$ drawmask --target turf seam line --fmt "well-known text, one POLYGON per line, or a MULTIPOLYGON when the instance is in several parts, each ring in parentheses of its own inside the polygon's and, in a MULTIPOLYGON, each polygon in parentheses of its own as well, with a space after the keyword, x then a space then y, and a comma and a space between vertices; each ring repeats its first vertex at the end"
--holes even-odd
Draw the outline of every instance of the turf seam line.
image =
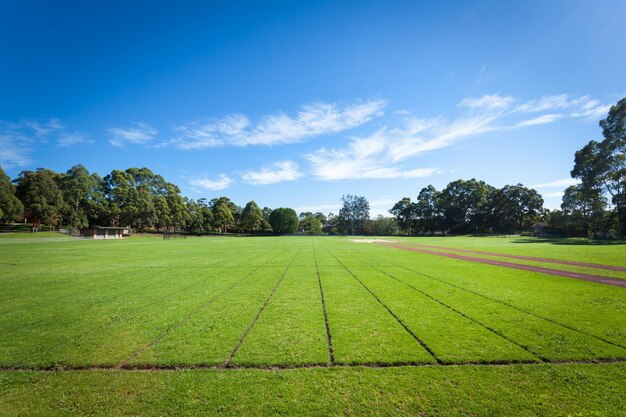
POLYGON ((326 332, 328 349, 329 361, 329 365, 333 365, 335 362, 334 356, 334 352, 332 340, 332 336, 330 330, 324 294, 318 265, 316 251, 314 241, 312 241, 316 273, 317 275, 320 292, 322 308, 323 312, 325 328, 326 332))
POLYGON ((626 347, 618 343, 605 339, 601 337, 559 322, 554 320, 505 302, 468 289, 434 277, 399 264, 386 260, 383 261, 402 268, 425 277, 445 284, 481 297, 486 299, 503 305, 529 315, 549 322, 567 329, 596 339, 611 345, 624 349, 626 349, 626 347))
POLYGON ((263 304, 258 311, 256 315, 253 320, 244 332, 231 352, 223 367, 227 368, 231 367, 231 363, 234 357, 247 336, 250 332, 258 320, 260 316, 267 306, 281 283, 286 275, 287 272, 299 254, 301 250, 300 248, 285 269, 282 273, 279 279, 270 292, 267 298, 263 304))
MULTIPOLYGON (((169 327, 156 338, 136 351, 129 357, 117 365, 115 369, 121 369, 127 367, 129 363, 151 347, 162 341, 165 337, 185 324, 202 310, 216 301, 230 291, 248 279, 257 271, 261 268, 262 265, 256 267, 242 278, 236 281, 213 297, 207 302, 192 310, 187 317, 169 327)), ((272 258, 272 260, 278 256, 278 254, 272 258)))
POLYGON ((397 368, 444 367, 510 367, 523 365, 532 367, 570 365, 589 365, 626 364, 626 357, 622 358, 601 358, 578 360, 557 360, 547 363, 532 361, 484 361, 446 362, 441 364, 422 362, 369 362, 337 363, 330 365, 323 363, 301 364, 238 365, 232 365, 226 368, 222 365, 208 364, 172 364, 168 365, 144 364, 131 365, 121 368, 114 365, 75 365, 27 366, 8 366, 0 367, 0 372, 66 372, 89 371, 118 371, 122 372, 165 371, 213 370, 226 372, 230 371, 234 372, 244 370, 270 370, 275 371, 301 369, 362 368, 397 368))
POLYGON ((428 352, 439 365, 444 363, 427 344, 416 335, 388 306, 365 285, 360 279, 339 260, 336 256, 329 251, 329 252, 350 275, 373 296, 387 311, 405 330, 408 333, 413 337, 416 342, 428 352))
POLYGON ((550 363, 549 359, 544 357, 533 351, 528 347, 519 343, 513 339, 507 336, 485 324, 473 318, 449 305, 441 301, 427 293, 405 282, 389 273, 374 266, 369 265, 373 268, 393 279, 422 294, 423 295, 467 319, 475 323, 510 343, 519 347, 537 358, 544 363, 550 363))

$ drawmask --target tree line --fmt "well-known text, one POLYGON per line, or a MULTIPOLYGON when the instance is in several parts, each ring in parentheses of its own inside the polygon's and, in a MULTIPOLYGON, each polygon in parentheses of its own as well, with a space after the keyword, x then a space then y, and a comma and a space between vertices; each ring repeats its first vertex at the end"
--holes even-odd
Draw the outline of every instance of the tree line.
POLYGON ((579 184, 568 187, 565 191, 560 211, 551 212, 551 222, 554 226, 566 229, 576 229, 583 235, 591 235, 595 237, 603 237, 615 235, 626 236, 626 98, 623 98, 610 108, 607 118, 598 122, 602 130, 603 140, 592 140, 575 153, 574 166, 571 172, 571 177, 580 180, 579 184))
POLYGON ((401 230, 410 235, 489 233, 510 233, 525 230, 544 217, 547 213, 543 206, 544 200, 537 191, 520 185, 507 185, 499 189, 476 179, 457 180, 450 183, 440 192, 431 184, 420 191, 415 202, 407 197, 396 203, 389 212, 394 215, 401 230))
POLYGON ((181 196, 179 187, 147 168, 130 168, 124 171, 114 170, 104 177, 90 172, 82 165, 76 165, 64 173, 57 173, 49 169, 40 168, 34 171, 23 171, 12 182, 0 166, 0 221, 7 222, 27 220, 36 229, 45 224, 53 227, 66 226, 77 229, 98 226, 114 226, 127 227, 138 230, 173 231, 230 233, 235 232, 252 233, 259 232, 294 233, 298 228, 305 233, 321 233, 320 212, 299 219, 294 210, 289 208, 261 208, 252 200, 243 207, 237 205, 227 197, 191 199, 181 196))
POLYGON ((410 235, 425 234, 510 233, 528 230, 533 224, 542 223, 551 234, 561 236, 626 237, 626 97, 610 108, 607 117, 599 122, 603 137, 601 141, 592 140, 575 154, 571 177, 580 182, 565 189, 560 210, 544 209, 542 196, 534 190, 519 184, 505 186, 499 189, 478 180, 458 180, 450 183, 440 192, 430 185, 420 191, 414 203, 408 197, 401 200, 390 210, 402 232, 410 235))
POLYGON ((260 208, 254 200, 241 207, 227 197, 191 199, 182 196, 179 187, 147 168, 130 168, 124 171, 115 170, 103 177, 78 164, 62 174, 43 168, 32 171, 23 171, 12 182, 0 166, 0 221, 5 222, 28 220, 36 230, 42 224, 54 226, 66 225, 78 229, 90 226, 118 226, 141 230, 182 230, 194 233, 301 233, 318 234, 322 233, 391 235, 396 234, 420 235, 443 234, 509 233, 525 231, 540 221, 560 234, 602 237, 626 234, 626 97, 611 108, 606 119, 599 121, 604 139, 600 141, 593 140, 576 152, 571 176, 581 182, 565 190, 560 210, 549 211, 543 207, 543 198, 537 191, 519 184, 497 188, 477 179, 452 181, 439 192, 432 184, 420 190, 414 202, 408 196, 400 200, 389 211, 394 218, 380 216, 371 220, 369 202, 362 196, 346 195, 342 196, 342 206, 337 215, 306 212, 298 214, 291 208, 260 208))

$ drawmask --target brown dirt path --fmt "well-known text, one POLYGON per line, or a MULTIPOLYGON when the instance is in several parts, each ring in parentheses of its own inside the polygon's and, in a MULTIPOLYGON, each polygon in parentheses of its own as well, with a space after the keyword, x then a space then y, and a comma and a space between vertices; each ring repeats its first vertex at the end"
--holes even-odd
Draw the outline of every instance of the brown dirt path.
POLYGON ((527 265, 468 256, 445 252, 436 251, 432 250, 406 246, 400 244, 384 243, 378 245, 422 253, 429 254, 461 260, 483 263, 491 265, 542 273, 599 283, 618 286, 626 288, 626 280, 596 275, 592 275, 554 269, 527 265))
POLYGON ((581 262, 560 260, 519 255, 506 254, 475 250, 454 248, 450 247, 430 245, 426 245, 414 243, 407 243, 407 245, 415 246, 430 249, 437 249, 458 252, 479 254, 491 256, 525 260, 559 264, 592 268, 626 272, 626 267, 615 266, 581 262))

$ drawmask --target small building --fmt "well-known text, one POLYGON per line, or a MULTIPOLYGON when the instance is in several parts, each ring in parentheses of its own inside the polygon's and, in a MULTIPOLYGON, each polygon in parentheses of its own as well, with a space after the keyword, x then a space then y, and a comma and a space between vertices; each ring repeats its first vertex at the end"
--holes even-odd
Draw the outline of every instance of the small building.
POLYGON ((124 237, 130 235, 128 228, 122 227, 101 227, 99 226, 94 228, 80 229, 80 236, 82 237, 96 239, 119 239, 124 237))

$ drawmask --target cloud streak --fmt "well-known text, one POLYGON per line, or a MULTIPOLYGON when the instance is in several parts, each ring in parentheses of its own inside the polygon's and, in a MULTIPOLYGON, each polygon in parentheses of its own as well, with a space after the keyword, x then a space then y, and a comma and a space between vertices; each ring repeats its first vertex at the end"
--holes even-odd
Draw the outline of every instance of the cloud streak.
POLYGON ((224 174, 220 174, 217 179, 201 178, 192 179, 189 183, 191 187, 197 189, 214 191, 226 189, 230 186, 233 181, 231 178, 224 174))
POLYGON ((114 127, 107 130, 108 133, 111 137, 109 141, 110 144, 117 147, 122 147, 128 144, 132 144, 139 145, 146 144, 154 139, 158 133, 157 129, 146 123, 140 122, 134 122, 131 126, 123 128, 114 127))
POLYGON ((392 151, 384 131, 379 131, 378 133, 365 138, 354 138, 346 148, 340 149, 321 149, 306 155, 307 160, 311 163, 313 174, 316 178, 327 181, 331 181, 351 179, 374 179, 421 178, 430 176, 438 171, 436 168, 428 167, 429 168, 406 169, 394 165, 392 151))
POLYGON ((292 161, 283 161, 274 163, 271 167, 264 167, 260 170, 256 171, 253 170, 242 173, 241 178, 247 183, 257 185, 267 185, 282 182, 293 181, 298 179, 303 175, 299 172, 297 164, 292 161))
POLYGON ((60 134, 57 140, 57 147, 70 147, 77 144, 82 144, 93 143, 93 140, 89 139, 84 135, 76 132, 72 133, 66 133, 60 134))
POLYGON ((12 122, 0 120, 0 164, 6 168, 21 167, 26 166, 32 163, 31 156, 39 146, 54 141, 58 147, 68 147, 80 143, 89 143, 93 142, 84 134, 79 132, 70 132, 62 122, 54 117, 42 120, 30 119, 22 119, 16 122, 12 122))
POLYGON ((474 98, 466 98, 460 101, 459 108, 463 111, 459 117, 449 120, 439 117, 423 118, 405 117, 399 127, 384 127, 367 136, 352 138, 346 147, 333 149, 322 148, 306 155, 306 159, 311 163, 313 172, 316 177, 323 180, 360 179, 420 178, 429 176, 437 172, 437 168, 425 167, 406 169, 397 165, 401 162, 416 156, 454 145, 459 141, 490 132, 507 131, 548 124, 567 118, 603 117, 608 107, 587 96, 575 97, 569 95, 545 96, 539 99, 519 103, 514 97, 492 94, 474 98))
POLYGON ((302 106, 295 115, 291 116, 281 113, 266 116, 256 123, 252 123, 247 116, 240 114, 234 114, 207 122, 195 121, 182 124, 176 127, 177 136, 163 146, 171 145, 181 149, 197 149, 230 146, 274 145, 298 143, 310 138, 333 133, 338 133, 362 125, 375 117, 382 115, 382 111, 388 102, 384 100, 372 100, 343 107, 333 103, 319 102, 302 106))
POLYGON ((537 184, 530 186, 530 188, 565 188, 570 186, 579 184, 580 182, 579 180, 572 178, 564 178, 545 183, 537 184))

